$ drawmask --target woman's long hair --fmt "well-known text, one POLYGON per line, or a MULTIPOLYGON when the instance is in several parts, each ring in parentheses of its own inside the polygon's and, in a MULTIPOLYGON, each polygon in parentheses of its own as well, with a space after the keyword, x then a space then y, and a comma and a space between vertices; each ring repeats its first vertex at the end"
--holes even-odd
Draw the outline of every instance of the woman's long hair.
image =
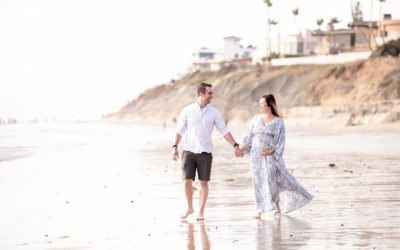
POLYGON ((267 104, 267 106, 271 108, 271 111, 273 115, 277 117, 281 117, 280 113, 277 106, 275 98, 273 94, 268 94, 261 97, 264 98, 267 104))

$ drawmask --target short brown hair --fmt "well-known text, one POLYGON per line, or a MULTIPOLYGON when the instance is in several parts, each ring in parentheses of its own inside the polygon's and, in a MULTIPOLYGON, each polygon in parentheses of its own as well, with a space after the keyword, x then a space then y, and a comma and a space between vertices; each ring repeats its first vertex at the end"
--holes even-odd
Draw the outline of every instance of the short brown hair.
POLYGON ((207 83, 202 83, 198 86, 197 90, 197 94, 199 97, 200 93, 204 93, 206 92, 206 88, 208 87, 212 87, 212 85, 207 83))

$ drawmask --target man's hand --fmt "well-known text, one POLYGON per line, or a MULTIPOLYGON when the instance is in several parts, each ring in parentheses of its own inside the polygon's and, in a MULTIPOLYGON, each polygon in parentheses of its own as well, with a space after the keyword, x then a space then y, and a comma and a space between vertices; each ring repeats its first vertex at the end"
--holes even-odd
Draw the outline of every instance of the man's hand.
POLYGON ((177 147, 173 147, 172 150, 172 159, 175 161, 177 161, 179 157, 179 153, 177 149, 177 147))
POLYGON ((265 157, 266 156, 272 155, 275 151, 275 148, 271 148, 273 149, 263 149, 260 153, 260 155, 265 157))

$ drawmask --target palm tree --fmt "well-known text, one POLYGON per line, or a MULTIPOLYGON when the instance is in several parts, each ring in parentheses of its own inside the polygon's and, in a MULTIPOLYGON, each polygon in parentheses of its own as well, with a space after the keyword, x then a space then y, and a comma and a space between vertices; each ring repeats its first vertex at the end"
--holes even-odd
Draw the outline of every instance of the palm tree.
MULTIPOLYGON (((334 26, 335 24, 340 22, 340 20, 336 17, 331 17, 330 20, 327 25, 327 31, 330 32, 328 31, 332 31, 334 30, 334 26)), ((332 38, 330 34, 329 36, 329 40, 328 40, 330 49, 331 51, 331 42, 332 38)))
MULTIPOLYGON (((359 28, 357 24, 360 23, 364 23, 363 13, 361 9, 361 6, 360 1, 357 1, 355 5, 353 7, 353 3, 351 1, 352 7, 352 20, 355 25, 354 24, 354 29, 361 34, 367 43, 370 50, 372 53, 373 49, 371 44, 372 42, 372 30, 371 26, 372 24, 372 20, 368 23, 369 24, 367 29, 368 33, 363 29, 359 28)), ((371 1, 371 8, 373 7, 372 0, 371 1)), ((370 18, 372 19, 372 12, 371 11, 371 16, 370 18)))
POLYGON ((328 26, 330 30, 334 30, 334 24, 338 23, 341 21, 336 17, 331 17, 329 22, 328 25, 328 26))
MULTIPOLYGON (((271 34, 271 25, 275 25, 279 23, 278 22, 270 18, 268 19, 269 29, 269 34, 271 34)), ((269 38, 269 57, 271 57, 271 35, 269 38)), ((278 53, 279 55, 279 52, 278 53)))
MULTIPOLYGON (((373 0, 371 0, 370 3, 371 5, 370 10, 370 14, 369 31, 369 41, 373 41, 375 45, 375 49, 376 48, 378 47, 377 38, 373 33, 372 28, 373 24, 372 19, 374 7, 373 6, 373 0)), ((370 48, 372 52, 373 50, 372 45, 370 45, 370 48)), ((380 32, 380 28, 378 26, 378 31, 379 33, 380 32)), ((382 3, 384 0, 383 1, 379 0, 381 5, 382 3)), ((378 32, 379 37, 380 35, 378 32)))
POLYGON ((380 4, 379 17, 380 23, 378 27, 378 33, 380 37, 383 44, 385 43, 384 38, 383 31, 381 30, 382 26, 383 19, 382 12, 382 6, 385 1, 386 0, 379 0, 380 4))
POLYGON ((271 23, 271 14, 272 0, 264 0, 262 1, 266 4, 268 20, 268 35, 269 39, 268 50, 268 56, 272 55, 271 54, 271 24, 273 25, 275 24, 271 23))
POLYGON ((296 34, 298 32, 297 23, 297 22, 296 18, 299 13, 299 9, 297 6, 296 8, 292 10, 293 16, 294 14, 294 20, 295 24, 296 34))
POLYGON ((369 31, 369 40, 371 41, 373 40, 375 44, 376 48, 377 46, 376 38, 373 34, 372 28, 373 24, 372 19, 374 6, 373 8, 373 2, 375 1, 371 0, 370 1, 371 6, 370 9, 370 14, 369 31))
POLYGON ((278 24, 278 22, 272 19, 268 19, 268 23, 272 25, 274 25, 278 24))
POLYGON ((298 15, 299 11, 298 7, 296 7, 296 8, 292 10, 292 12, 296 17, 298 15))
POLYGON ((359 21, 363 21, 363 13, 361 9, 361 5, 359 1, 358 0, 354 6, 352 1, 351 0, 352 17, 352 21, 355 22, 359 21))
POLYGON ((263 0, 264 2, 267 6, 268 7, 272 7, 272 1, 270 0, 263 0))
POLYGON ((317 24, 320 30, 320 27, 324 21, 323 18, 319 18, 318 20, 317 18, 317 24))

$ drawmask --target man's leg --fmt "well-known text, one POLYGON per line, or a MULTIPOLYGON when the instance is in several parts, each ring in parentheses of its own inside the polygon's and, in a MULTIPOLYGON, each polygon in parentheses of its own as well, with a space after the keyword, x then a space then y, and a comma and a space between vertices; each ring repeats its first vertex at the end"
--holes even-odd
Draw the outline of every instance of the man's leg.
POLYGON ((201 189, 200 192, 200 208, 198 216, 198 218, 196 219, 200 220, 204 219, 204 212, 205 206, 208 196, 209 189, 208 186, 208 181, 200 180, 201 189))
POLYGON ((184 188, 185 195, 187 203, 187 211, 181 215, 181 219, 186 219, 188 216, 194 212, 193 205, 193 190, 192 183, 195 178, 196 165, 196 161, 193 157, 193 153, 187 151, 183 151, 182 156, 182 176, 184 188))
POLYGON ((201 186, 200 193, 200 208, 197 220, 204 220, 204 213, 206 202, 208 197, 209 189, 208 183, 210 179, 212 163, 212 154, 210 153, 203 153, 198 156, 198 160, 197 162, 199 167, 198 168, 199 181, 201 186))
POLYGON ((185 194, 187 202, 187 211, 183 214, 181 216, 182 219, 184 219, 194 212, 193 205, 193 189, 192 184, 193 180, 191 179, 187 179, 183 181, 184 185, 185 194))

